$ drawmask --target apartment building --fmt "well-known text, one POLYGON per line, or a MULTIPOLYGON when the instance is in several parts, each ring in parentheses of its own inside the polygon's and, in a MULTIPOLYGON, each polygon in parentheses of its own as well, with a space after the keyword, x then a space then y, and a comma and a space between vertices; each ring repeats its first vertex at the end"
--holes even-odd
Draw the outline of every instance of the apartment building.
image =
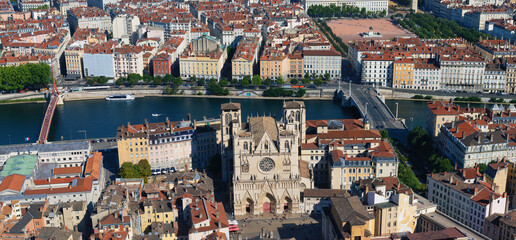
POLYGON ((502 68, 502 67, 499 63, 495 62, 496 63, 492 63, 486 64, 486 68, 484 74, 483 85, 483 92, 492 93, 502 93, 505 91, 506 87, 506 73, 502 68))
POLYGON ((506 76, 505 92, 508 93, 516 93, 516 59, 515 57, 511 57, 509 58, 503 58, 502 61, 502 65, 505 70, 506 76))
POLYGON ((84 76, 89 77, 93 77, 102 76, 110 78, 115 78, 114 52, 115 47, 117 46, 115 42, 109 41, 104 43, 92 45, 86 45, 84 48, 83 60, 84 70, 84 76))
POLYGON ((55 1, 55 6, 64 17, 67 17, 67 13, 69 9, 80 7, 87 7, 87 1, 83 0, 57 0, 59 1, 55 1))
POLYGON ((144 54, 148 52, 145 47, 135 46, 124 46, 122 47, 113 49, 113 60, 114 66, 115 78, 126 77, 130 74, 137 74, 141 76, 143 75, 144 67, 144 54))
POLYGON ((97 29, 78 29, 75 33, 65 50, 64 54, 65 56, 66 70, 67 78, 74 77, 83 77, 83 59, 84 49, 86 45, 94 45, 102 43, 107 41, 107 37, 104 33, 97 29))
POLYGON ((220 44, 218 40, 204 34, 203 36, 191 42, 188 48, 181 56, 179 60, 180 66, 180 76, 183 78, 187 78, 194 76, 198 78, 219 80, 221 77, 221 71, 227 56, 227 52, 224 46, 220 44))
POLYGON ((172 201, 168 200, 152 200, 146 199, 139 203, 141 210, 140 215, 141 222, 140 220, 141 227, 139 228, 143 231, 152 231, 150 227, 152 223, 160 223, 169 224, 175 222, 177 218, 178 214, 177 210, 174 206, 172 201))
POLYGON ((433 61, 426 60, 422 61, 414 63, 413 85, 413 89, 430 90, 436 91, 440 89, 441 83, 441 69, 433 63, 433 61))
POLYGON ((216 202, 214 194, 204 194, 198 197, 195 197, 193 201, 189 204, 189 208, 187 209, 188 223, 190 227, 188 235, 188 239, 199 239, 208 238, 208 235, 213 235, 213 233, 221 234, 222 236, 217 235, 215 239, 229 239, 229 224, 227 216, 223 206, 222 202, 216 202))
POLYGON ((406 232, 415 232, 418 214, 415 212, 418 208, 416 205, 417 201, 414 197, 413 191, 407 186, 399 181, 397 177, 383 177, 377 178, 364 179, 355 181, 351 187, 352 194, 359 197, 364 205, 374 207, 375 223, 375 231, 376 235, 381 236, 389 235, 393 233, 406 232))
POLYGON ((260 75, 263 79, 268 78, 272 79, 276 79, 281 76, 283 79, 287 79, 289 72, 289 67, 288 65, 289 61, 288 56, 281 52, 270 52, 264 51, 260 59, 260 75))
POLYGON ((439 150, 449 158, 452 162, 460 167, 472 167, 476 164, 482 163, 487 164, 493 161, 501 160, 507 156, 507 146, 508 144, 504 133, 500 130, 487 132, 481 130, 468 121, 463 120, 442 124, 438 139, 439 150))
POLYGON ((454 53, 456 54, 441 53, 437 59, 438 62, 441 68, 441 89, 451 91, 461 91, 476 92, 483 91, 483 77, 485 70, 485 66, 486 64, 484 60, 478 56, 470 55, 466 53, 454 53))
POLYGON ((486 218, 484 227, 483 232, 486 236, 493 240, 509 240, 513 239, 516 235, 516 211, 512 211, 505 214, 500 214, 496 213, 486 218))
POLYGON ((259 52, 260 44, 259 38, 255 37, 245 37, 241 40, 240 40, 231 61, 232 68, 232 78, 241 80, 246 76, 254 76, 253 71, 258 63, 259 52))
POLYGON ((305 9, 309 9, 310 6, 316 5, 329 6, 333 4, 334 5, 339 6, 343 4, 344 4, 357 7, 360 9, 364 8, 369 12, 377 12, 388 11, 388 1, 382 0, 375 0, 371 1, 361 0, 332 0, 328 1, 314 0, 304 0, 303 3, 305 9))
POLYGON ((440 101, 433 101, 427 102, 426 125, 426 129, 429 134, 435 138, 439 135, 440 130, 444 123, 452 122, 458 120, 458 116, 462 117, 474 119, 479 119, 481 115, 486 114, 486 109, 482 108, 462 108, 459 106, 452 103, 440 101))
POLYGON ((341 54, 337 51, 333 50, 303 50, 303 70, 304 74, 314 75, 322 76, 329 75, 331 79, 341 79, 341 68, 342 58, 341 54))
POLYGON ((438 210, 442 212, 461 223, 466 225, 479 232, 483 232, 485 219, 494 214, 505 214, 507 201, 506 194, 498 194, 493 192, 491 188, 480 180, 481 175, 478 172, 478 167, 474 168, 465 168, 451 172, 447 172, 436 174, 429 174, 427 178, 427 193, 428 199, 437 205, 438 210))
POLYGON ((22 11, 29 11, 31 10, 40 8, 44 6, 50 7, 51 3, 50 1, 32 0, 17 0, 16 4, 19 10, 22 11))
POLYGON ((516 56, 516 47, 509 42, 511 41, 503 40, 498 40, 482 40, 475 43, 476 50, 477 49, 486 61, 492 61, 496 59, 510 58, 516 56))
POLYGON ((143 159, 147 159, 151 166, 153 172, 160 172, 166 169, 184 169, 188 170, 192 169, 192 142, 194 133, 194 129, 189 122, 171 122, 167 120, 166 122, 156 123, 148 123, 133 125, 129 123, 118 128, 117 139, 119 162, 120 167, 125 162, 129 162, 136 164, 143 159))
POLYGON ((361 76, 361 82, 367 85, 384 86, 392 86, 393 68, 394 57, 382 55, 369 54, 365 54, 362 59, 361 64, 357 66, 360 70, 361 76))
POLYGON ((130 43, 134 43, 137 39, 136 32, 140 24, 140 20, 138 16, 134 15, 122 14, 120 14, 113 18, 112 28, 113 36, 114 39, 127 39, 129 44, 130 43))
POLYGON ((185 38, 181 37, 171 37, 157 52, 156 56, 152 60, 153 75, 155 76, 158 75, 163 77, 167 74, 171 75, 178 70, 179 66, 179 60, 178 62, 179 57, 185 50, 188 45, 188 43, 185 38))
POLYGON ((299 79, 303 78, 304 76, 304 70, 303 57, 302 53, 298 52, 295 52, 291 54, 288 54, 289 63, 290 71, 288 77, 294 79, 294 78, 299 79))
POLYGON ((98 8, 86 7, 79 7, 68 10, 67 18, 70 25, 70 28, 73 34, 77 28, 91 28, 89 29, 97 28, 103 31, 111 32, 113 28, 112 26, 112 22, 111 18, 107 12, 103 10, 98 8))
POLYGON ((490 20, 497 19, 506 19, 511 18, 507 8, 496 8, 487 6, 465 13, 464 15, 463 22, 463 26, 469 28, 473 28, 479 31, 485 31, 485 23, 490 20))
POLYGON ((384 141, 370 141, 358 140, 361 138, 370 138, 375 133, 369 133, 365 130, 360 131, 348 131, 348 134, 360 134, 348 144, 344 139, 343 143, 330 144, 330 150, 335 149, 329 153, 331 157, 329 166, 330 172, 330 189, 349 189, 354 181, 376 177, 396 176, 398 162, 389 143, 384 141), (352 142, 357 140, 361 142, 352 142), (365 150, 369 148, 372 151, 365 150))
POLYGON ((414 61, 411 59, 398 59, 393 62, 393 73, 392 86, 393 88, 410 89, 414 88, 414 61))

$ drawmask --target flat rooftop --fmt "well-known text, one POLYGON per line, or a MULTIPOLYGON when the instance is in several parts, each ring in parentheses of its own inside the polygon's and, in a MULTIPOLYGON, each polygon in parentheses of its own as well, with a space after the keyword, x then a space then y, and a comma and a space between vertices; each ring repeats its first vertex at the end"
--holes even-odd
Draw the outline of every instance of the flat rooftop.
POLYGON ((61 142, 57 143, 37 144, 10 145, 4 146, 0 146, 0 155, 13 153, 16 152, 51 152, 79 150, 88 150, 90 147, 90 143, 86 141, 79 142, 61 142))
POLYGON ((26 176, 31 176, 36 166, 37 161, 38 157, 34 155, 17 155, 19 156, 14 156, 9 158, 5 164, 0 172, 0 177, 6 177, 13 174, 18 174, 26 176))
POLYGON ((445 214, 438 211, 437 211, 429 213, 424 214, 420 215, 423 216, 429 219, 445 228, 453 228, 453 227, 457 228, 457 229, 468 237, 468 239, 473 239, 477 240, 482 239, 488 240, 489 238, 482 234, 446 215, 445 214))

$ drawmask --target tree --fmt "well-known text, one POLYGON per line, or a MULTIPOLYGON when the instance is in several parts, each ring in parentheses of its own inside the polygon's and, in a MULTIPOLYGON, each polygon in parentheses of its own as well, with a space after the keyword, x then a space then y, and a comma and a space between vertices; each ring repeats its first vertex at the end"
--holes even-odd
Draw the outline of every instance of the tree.
POLYGON ((292 79, 291 78, 290 83, 296 85, 294 84, 298 84, 298 80, 296 79, 292 79))
POLYGON ((256 86, 260 86, 262 83, 261 77, 258 75, 254 75, 252 78, 252 85, 256 86))
POLYGON ((129 85, 134 85, 138 83, 142 78, 142 76, 138 74, 132 73, 127 76, 127 80, 129 85))
POLYGON ((280 76, 276 79, 276 83, 280 85, 284 84, 285 82, 282 76, 280 76))
POLYGON ((310 82, 310 79, 304 78, 303 77, 302 82, 305 86, 306 85, 310 84, 311 80, 310 82))
POLYGON ((138 171, 136 171, 132 163, 130 162, 126 162, 124 163, 123 163, 119 170, 119 176, 122 178, 139 178, 140 176, 138 171))
POLYGON ((145 83, 149 83, 153 81, 153 77, 147 74, 144 74, 143 76, 143 80, 145 83))
POLYGON ((241 82, 241 85, 245 87, 249 86, 251 83, 251 77, 249 76, 244 76, 241 82))
POLYGON ((331 75, 329 73, 325 73, 324 75, 324 79, 326 80, 330 80, 331 75))
POLYGON ((120 78, 116 80, 115 83, 117 85, 123 85, 125 81, 125 79, 124 78, 120 78))
POLYGON ((175 87, 180 87, 183 83, 183 81, 181 77, 176 77, 178 78, 174 78, 172 82, 175 87))
POLYGON ((387 130, 385 129, 384 129, 380 131, 381 137, 383 139, 389 139, 389 135, 387 130))
POLYGON ((200 86, 205 86, 206 84, 205 80, 203 79, 198 79, 197 81, 197 85, 200 86))
POLYGON ((272 79, 268 78, 266 78, 264 82, 265 85, 267 86, 271 86, 273 83, 272 79))
POLYGON ((161 85, 163 82, 162 78, 160 77, 162 76, 155 76, 153 82, 153 84, 157 85, 161 85))
POLYGON ((321 86, 323 83, 323 81, 319 78, 318 78, 314 80, 314 84, 317 86, 321 86))
POLYGON ((138 165, 138 171, 140 176, 145 178, 149 177, 152 173, 150 164, 149 164, 148 160, 144 159, 143 159, 139 161, 137 167, 138 165))
POLYGON ((483 163, 481 163, 477 165, 478 167, 478 169, 479 173, 483 174, 487 168, 487 164, 483 163))
POLYGON ((231 84, 233 85, 237 85, 239 82, 239 80, 234 78, 231 80, 231 84))
POLYGON ((222 87, 226 87, 229 83, 227 79, 226 78, 222 78, 219 82, 219 85, 222 87))
POLYGON ((296 97, 302 97, 306 94, 306 90, 303 88, 299 89, 296 93, 296 97))
POLYGON ((168 74, 167 73, 164 77, 163 81, 166 83, 172 83, 174 81, 174 77, 172 75, 168 74))

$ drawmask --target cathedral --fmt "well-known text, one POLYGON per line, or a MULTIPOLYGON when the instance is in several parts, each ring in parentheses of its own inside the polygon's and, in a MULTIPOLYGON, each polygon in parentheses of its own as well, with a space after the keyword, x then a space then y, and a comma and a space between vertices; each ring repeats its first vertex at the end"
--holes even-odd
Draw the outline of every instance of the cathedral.
POLYGON ((306 110, 303 102, 295 101, 284 102, 282 121, 277 121, 271 116, 248 117, 246 122, 241 122, 241 108, 239 103, 227 103, 221 105, 221 125, 223 168, 223 176, 232 182, 232 195, 234 214, 238 216, 248 214, 256 215, 267 212, 279 214, 287 212, 298 213, 303 212, 301 201, 301 194, 305 188, 311 188, 313 184, 307 162, 299 160, 300 144, 304 142, 306 125, 306 110))

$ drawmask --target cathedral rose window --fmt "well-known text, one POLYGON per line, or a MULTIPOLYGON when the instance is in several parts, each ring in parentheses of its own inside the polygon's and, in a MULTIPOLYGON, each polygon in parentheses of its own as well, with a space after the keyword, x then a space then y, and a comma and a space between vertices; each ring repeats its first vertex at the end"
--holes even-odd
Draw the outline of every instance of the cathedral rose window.
POLYGON ((273 170, 275 166, 275 162, 270 158, 263 158, 259 163, 259 169, 264 172, 269 172, 273 170))

